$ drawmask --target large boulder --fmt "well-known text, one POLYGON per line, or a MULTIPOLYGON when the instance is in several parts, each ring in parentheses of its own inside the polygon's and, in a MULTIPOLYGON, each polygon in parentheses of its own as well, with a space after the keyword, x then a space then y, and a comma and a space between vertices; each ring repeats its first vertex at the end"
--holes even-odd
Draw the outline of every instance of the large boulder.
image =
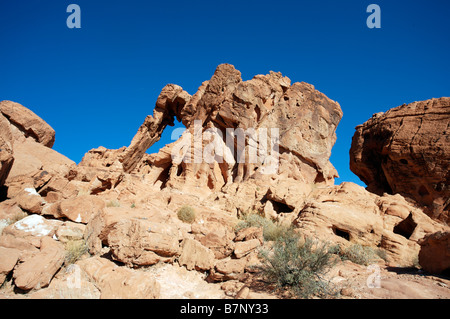
POLYGON ((0 286, 2 285, 6 278, 9 273, 11 272, 18 261, 21 254, 21 253, 18 249, 10 248, 0 247, 0 286))
MULTIPOLYGON (((24 241, 24 245, 32 245, 36 247, 40 247, 42 238, 48 236, 52 237, 56 232, 58 228, 64 222, 57 220, 50 220, 36 214, 32 214, 10 225, 4 229, 2 233, 2 237, 11 236, 16 241, 24 241)), ((15 244, 11 246, 6 246, 0 242, 0 246, 11 247, 20 249, 24 249, 21 243, 16 248, 15 244)))
POLYGON ((9 101, 2 101, 0 104, 0 186, 7 186, 2 191, 2 197, 14 198, 26 188, 32 188, 39 189, 43 187, 53 178, 57 176, 61 178, 66 176, 70 169, 75 163, 63 155, 51 149, 55 140, 55 131, 42 119, 30 110, 17 103, 9 101))
POLYGON ((64 246, 50 237, 44 236, 41 240, 41 244, 40 251, 32 257, 15 267, 13 275, 15 286, 23 290, 28 291, 32 289, 39 289, 48 286, 53 277, 63 264, 66 255, 65 253, 64 246))
POLYGON ((180 251, 178 233, 176 229, 167 225, 150 222, 146 220, 132 219, 126 219, 118 222, 112 226, 108 234, 107 239, 108 244, 111 248, 113 258, 130 266, 137 265, 137 266, 152 265, 160 261, 165 261, 169 258, 178 255, 180 251))
POLYGON ((385 192, 391 194, 398 193, 415 201, 424 208, 426 213, 433 218, 448 223, 450 208, 450 135, 448 134, 450 117, 450 98, 444 97, 404 105, 394 108, 385 113, 377 113, 365 123, 356 127, 356 132, 353 138, 350 153, 350 168, 368 186, 368 190, 381 195, 385 192))
POLYGON ((430 234, 423 238, 420 242, 421 249, 419 255, 419 263, 423 269, 433 274, 437 274, 450 275, 450 231, 446 232, 438 232, 430 234))
POLYGON ((134 271, 127 268, 118 266, 113 262, 100 257, 92 257, 77 262, 77 264, 90 279, 99 289, 101 293, 100 298, 105 299, 157 299, 160 295, 160 286, 158 282, 147 273, 134 271))
POLYGON ((5 183, 8 188, 8 197, 13 198, 26 188, 32 188, 39 189, 46 185, 52 178, 59 177, 64 177, 75 164, 73 161, 52 149, 42 145, 29 138, 14 140, 14 162, 5 183))
POLYGON ((12 134, 8 120, 0 113, 0 186, 3 186, 4 183, 9 174, 10 170, 11 170, 14 159, 13 152, 13 141, 12 134))
POLYGON ((294 222, 296 227, 300 229, 302 234, 328 242, 347 247, 353 244, 358 244, 376 249, 383 249, 386 253, 387 260, 390 265, 402 267, 410 267, 415 265, 420 248, 419 241, 425 236, 438 231, 442 231, 449 228, 429 218, 419 209, 412 206, 400 195, 389 195, 379 196, 369 192, 362 187, 352 183, 344 183, 340 185, 316 189, 312 194, 294 222))
POLYGON ((42 214, 52 216, 56 218, 66 218, 74 222, 86 224, 97 214, 102 212, 106 205, 105 201, 102 199, 92 195, 83 195, 72 198, 65 199, 46 205, 42 210, 42 214))
POLYGON ((199 242, 193 239, 187 238, 182 242, 182 247, 181 254, 178 260, 179 264, 186 267, 189 270, 194 270, 204 271, 209 270, 214 267, 214 253, 208 248, 204 246, 199 242))
POLYGON ((9 120, 9 122, 13 125, 25 135, 25 137, 32 137, 37 142, 50 148, 53 147, 55 140, 55 132, 51 126, 33 112, 20 104, 10 101, 2 101, 0 104, 0 113, 9 120))

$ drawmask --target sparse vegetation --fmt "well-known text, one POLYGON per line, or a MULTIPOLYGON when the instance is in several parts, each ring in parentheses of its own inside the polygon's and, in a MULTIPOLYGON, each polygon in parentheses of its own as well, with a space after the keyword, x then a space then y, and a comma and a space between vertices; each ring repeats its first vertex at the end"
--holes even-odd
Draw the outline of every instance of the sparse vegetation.
POLYGON ((183 205, 179 210, 177 214, 178 218, 182 221, 188 223, 193 223, 195 220, 196 215, 195 210, 191 207, 187 205, 183 205))
POLYGON ((342 260, 349 260, 357 264, 364 265, 366 266, 377 261, 380 258, 385 259, 385 251, 379 249, 375 249, 371 247, 360 245, 362 244, 353 244, 346 248, 340 249, 338 253, 342 260))
POLYGON ((264 278, 277 289, 286 289, 296 297, 301 298, 309 298, 314 295, 320 295, 323 297, 330 296, 333 292, 327 281, 323 279, 322 275, 326 273, 328 269, 334 265, 335 259, 333 255, 336 251, 336 247, 330 247, 322 243, 318 243, 310 239, 301 240, 299 235, 292 231, 289 231, 278 237, 270 251, 264 250, 260 251, 260 256, 262 260, 261 272, 264 278))
POLYGON ((121 207, 121 205, 119 201, 115 200, 109 200, 111 201, 107 202, 106 206, 109 207, 121 207))
POLYGON ((65 264, 68 265, 75 263, 78 260, 86 253, 88 252, 88 248, 86 244, 85 240, 81 239, 82 240, 71 240, 67 242, 65 246, 66 252, 65 264))
POLYGON ((291 228, 280 224, 266 218, 255 213, 250 213, 248 214, 244 214, 242 218, 243 220, 235 226, 235 231, 239 231, 239 230, 251 227, 263 227, 263 235, 265 240, 270 241, 274 241, 285 233, 291 230, 291 228))

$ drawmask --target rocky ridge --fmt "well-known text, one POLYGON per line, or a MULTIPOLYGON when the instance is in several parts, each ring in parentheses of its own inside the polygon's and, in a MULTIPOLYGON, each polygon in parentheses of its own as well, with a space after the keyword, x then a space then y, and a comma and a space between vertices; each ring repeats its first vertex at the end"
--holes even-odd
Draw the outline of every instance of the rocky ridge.
MULTIPOLYGON (((163 88, 152 115, 147 117, 128 147, 112 150, 102 147, 89 151, 78 165, 51 149, 55 134, 43 120, 20 104, 6 101, 0 103, 1 182, 2 194, 0 205, 0 282, 4 283, 6 297, 56 298, 200 298, 207 296, 218 298, 242 297, 263 298, 276 296, 255 288, 259 248, 271 246, 257 226, 237 231, 235 227, 243 215, 253 212, 286 225, 292 225, 303 235, 347 247, 356 243, 383 250, 387 258, 378 261, 383 273, 397 283, 401 278, 388 271, 393 267, 417 267, 418 260, 427 270, 437 270, 425 265, 447 246, 439 241, 449 230, 447 225, 398 194, 372 193, 353 183, 333 184, 337 173, 328 159, 336 139, 335 130, 343 114, 338 103, 331 100, 308 83, 293 83, 279 73, 255 76, 252 80, 242 81, 240 73, 231 64, 219 65, 210 81, 204 82, 192 97, 178 85, 170 84, 163 88), (180 139, 151 155, 145 153, 160 137, 167 125, 171 126, 176 118, 186 126, 186 131, 180 139), (212 143, 218 147, 212 161, 199 163, 184 161, 212 143), (268 141, 257 137, 250 131, 241 141, 235 135, 227 145, 227 128, 268 132, 268 141), (67 260, 67 246, 77 242, 84 251, 83 257, 72 265, 67 260), (193 223, 182 222, 177 215, 178 210, 187 204, 197 212, 193 223), (276 170, 269 170, 273 158, 279 159, 276 170), (252 162, 248 155, 256 149, 257 161, 252 162), (179 288, 179 294, 171 295, 170 286, 179 288), (272 136, 270 128, 279 128, 278 136, 272 136), (240 161, 242 154, 247 154, 246 161, 240 161), (186 277, 193 283, 187 286, 186 277), (201 142, 194 138, 202 135, 201 142)), ((367 277, 366 269, 346 261, 330 273, 330 279, 348 289, 351 277, 367 277)), ((362 280, 342 297, 357 298, 380 297, 370 291, 358 292, 355 287, 365 284, 362 280)), ((429 297, 449 298, 448 281, 442 280, 437 293, 429 297)), ((446 271, 445 256, 437 272, 446 271)), ((427 278, 427 285, 433 286, 433 279, 427 278)))

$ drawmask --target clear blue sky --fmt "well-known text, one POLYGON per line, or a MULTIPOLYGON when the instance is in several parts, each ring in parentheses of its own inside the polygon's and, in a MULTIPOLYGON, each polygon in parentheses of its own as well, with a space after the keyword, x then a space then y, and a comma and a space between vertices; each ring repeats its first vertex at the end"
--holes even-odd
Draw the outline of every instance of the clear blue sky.
MULTIPOLYGON (((363 184, 349 169, 349 150, 355 126, 364 122, 373 114, 405 103, 450 95, 450 0, 394 0, 352 0, 202 1, 72 0, 12 1, 0 0, 0 100, 13 100, 31 109, 51 125, 56 131, 55 149, 78 163, 88 150, 101 146, 112 148, 126 147, 147 115, 152 114, 156 99, 164 85, 175 82, 193 95, 204 80, 208 80, 219 63, 231 63, 242 72, 243 79, 247 80, 258 74, 267 74, 270 70, 282 72, 294 82, 303 81, 313 84, 318 90, 340 103, 344 116, 337 130, 337 142, 333 149, 331 160, 342 177, 335 182, 351 181, 363 184), (81 29, 70 29, 66 27, 67 7, 71 2, 81 6, 81 29), (367 6, 376 2, 381 8, 381 29, 370 29, 366 26, 367 6)), ((151 148, 153 152, 169 141, 170 130, 151 148)))

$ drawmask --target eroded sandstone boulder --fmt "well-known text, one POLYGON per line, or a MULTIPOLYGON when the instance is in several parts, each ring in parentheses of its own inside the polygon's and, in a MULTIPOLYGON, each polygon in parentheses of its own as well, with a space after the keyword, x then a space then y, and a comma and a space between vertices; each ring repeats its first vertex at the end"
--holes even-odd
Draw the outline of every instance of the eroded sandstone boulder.
POLYGON ((160 287, 159 283, 145 272, 136 272, 127 268, 118 266, 113 262, 100 257, 93 257, 79 261, 77 264, 90 279, 99 289, 101 293, 100 298, 103 299, 157 299, 160 295, 160 287))
POLYGON ((106 205, 105 201, 95 196, 91 195, 82 195, 76 197, 65 199, 46 205, 42 210, 42 214, 52 216, 56 218, 66 218, 74 222, 86 224, 97 214, 102 212, 106 205))
POLYGON ((75 163, 63 155, 51 149, 55 140, 55 131, 42 119, 30 110, 17 103, 9 101, 1 101, 0 107, 0 186, 4 185, 1 196, 8 198, 13 198, 17 196, 27 188, 33 188, 39 191, 42 188, 53 178, 64 178, 71 168, 75 163))
POLYGON ((187 238, 182 242, 182 249, 181 254, 178 261, 181 266, 185 266, 189 270, 194 270, 204 271, 209 270, 214 267, 214 263, 215 259, 214 254, 210 249, 204 246, 196 240, 187 238))
POLYGON ((450 204, 450 137, 449 133, 450 117, 450 98, 444 97, 404 105, 394 108, 383 114, 377 113, 365 123, 356 127, 356 132, 353 138, 350 153, 350 169, 366 183, 368 190, 381 195, 385 192, 391 194, 400 194, 415 201, 424 208, 428 215, 435 219, 448 223, 450 204))
POLYGON ((420 242, 421 249, 419 255, 419 263, 423 269, 433 274, 437 274, 450 275, 450 231, 442 232, 443 231, 430 234, 423 238, 420 242))
POLYGON ((13 274, 15 286, 26 291, 33 289, 39 289, 48 286, 53 277, 63 264, 65 257, 65 251, 63 245, 50 237, 44 236, 41 240, 41 245, 39 253, 28 259, 27 259, 16 267, 13 274))
POLYGON ((419 209, 412 206, 400 195, 386 195, 381 196, 368 192, 362 187, 353 183, 345 183, 335 186, 319 188, 312 193, 294 223, 303 234, 312 238, 317 238, 326 242, 337 244, 347 247, 352 244, 357 244, 385 250, 388 264, 403 267, 411 267, 416 263, 420 248, 419 242, 423 237, 439 230, 443 231, 448 228, 430 218, 419 209))
POLYGON ((4 186, 3 185, 11 169, 14 160, 13 151, 13 141, 12 134, 9 121, 0 113, 0 186, 4 186))
POLYGON ((170 225, 166 225, 150 221, 140 218, 130 218, 121 220, 112 224, 109 228, 106 237, 106 241, 111 250, 113 258, 130 266, 138 266, 153 265, 160 261, 169 261, 171 257, 180 255, 180 248, 179 243, 180 239, 180 235, 177 228, 170 225))
POLYGON ((11 272, 18 261, 21 254, 21 253, 18 249, 10 248, 0 247, 0 286, 2 285, 6 278, 9 273, 11 272))
POLYGON ((9 122, 13 125, 25 135, 25 137, 32 137, 37 142, 50 148, 52 147, 55 141, 55 131, 42 119, 29 109, 17 103, 10 101, 2 101, 0 104, 0 113, 9 120, 9 122))

